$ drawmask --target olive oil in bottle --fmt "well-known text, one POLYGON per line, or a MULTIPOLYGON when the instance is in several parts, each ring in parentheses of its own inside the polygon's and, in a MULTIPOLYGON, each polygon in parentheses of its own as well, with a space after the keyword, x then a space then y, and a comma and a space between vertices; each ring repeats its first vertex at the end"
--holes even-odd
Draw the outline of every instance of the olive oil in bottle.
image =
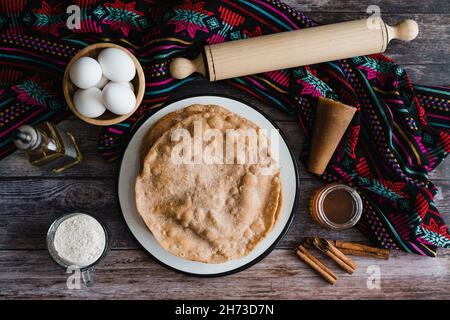
POLYGON ((74 138, 71 134, 60 129, 55 125, 49 122, 45 122, 34 127, 26 125, 20 126, 13 135, 13 140, 17 148, 24 150, 28 157, 30 163, 35 166, 42 167, 53 170, 55 172, 60 172, 82 161, 82 156, 77 146, 74 138))

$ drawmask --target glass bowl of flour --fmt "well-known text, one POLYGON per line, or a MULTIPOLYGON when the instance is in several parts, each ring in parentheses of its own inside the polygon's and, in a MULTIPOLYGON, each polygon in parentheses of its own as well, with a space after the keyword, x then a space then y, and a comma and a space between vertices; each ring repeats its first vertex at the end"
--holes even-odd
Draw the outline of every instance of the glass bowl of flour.
POLYGON ((48 251, 52 259, 69 273, 78 272, 86 286, 92 286, 94 283, 94 266, 99 263, 106 254, 109 248, 108 241, 108 233, 104 224, 98 219, 90 214, 77 212, 64 215, 54 221, 51 225, 47 233, 47 245, 48 251))

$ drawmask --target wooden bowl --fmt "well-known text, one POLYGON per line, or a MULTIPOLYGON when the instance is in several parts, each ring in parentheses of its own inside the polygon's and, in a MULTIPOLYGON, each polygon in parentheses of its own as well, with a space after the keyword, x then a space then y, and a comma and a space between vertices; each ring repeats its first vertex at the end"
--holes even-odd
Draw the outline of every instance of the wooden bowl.
POLYGON ((122 122, 133 114, 139 106, 142 101, 145 89, 145 76, 142 67, 136 58, 126 49, 118 45, 110 43, 98 43, 89 46, 79 51, 70 61, 66 68, 63 79, 63 90, 65 99, 70 108, 75 115, 84 121, 91 124, 101 126, 108 126, 122 122), (91 57, 96 59, 100 51, 107 48, 116 48, 122 50, 128 54, 133 61, 136 68, 136 74, 132 81, 136 97, 136 104, 134 108, 130 113, 123 115, 117 115, 107 110, 101 116, 94 118, 85 117, 78 112, 73 102, 73 94, 78 89, 71 81, 69 75, 69 71, 75 61, 76 61, 82 57, 91 57))

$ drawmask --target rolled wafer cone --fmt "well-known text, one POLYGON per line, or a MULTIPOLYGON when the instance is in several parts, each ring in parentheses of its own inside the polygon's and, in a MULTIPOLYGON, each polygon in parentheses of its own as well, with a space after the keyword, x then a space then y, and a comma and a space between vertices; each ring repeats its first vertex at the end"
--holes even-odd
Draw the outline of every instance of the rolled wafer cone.
POLYGON ((332 156, 354 115, 356 108, 344 104, 327 98, 320 97, 317 108, 310 153, 308 164, 308 170, 313 173, 320 175, 324 172, 332 156))

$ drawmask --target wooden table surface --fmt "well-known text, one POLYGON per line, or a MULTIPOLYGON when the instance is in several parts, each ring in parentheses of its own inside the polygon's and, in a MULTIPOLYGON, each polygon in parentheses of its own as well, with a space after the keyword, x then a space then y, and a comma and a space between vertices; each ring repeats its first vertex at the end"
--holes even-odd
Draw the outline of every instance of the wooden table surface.
MULTIPOLYGON (((396 252, 388 262, 365 258, 355 258, 359 267, 352 276, 338 271, 339 280, 335 286, 328 285, 296 258, 293 252, 294 247, 302 237, 320 235, 328 238, 355 241, 366 241, 356 230, 336 233, 322 230, 310 220, 307 210, 307 202, 311 194, 321 183, 301 167, 301 199, 290 230, 274 251, 263 260, 245 271, 227 277, 207 279, 186 276, 166 269, 154 261, 141 249, 130 235, 122 219, 116 192, 118 163, 108 164, 102 160, 96 148, 98 129, 71 118, 61 124, 75 135, 84 156, 83 163, 61 174, 54 174, 30 167, 21 153, 16 152, 0 162, 0 298, 102 299, 107 298, 128 298, 132 299, 221 298, 246 299, 256 298, 295 299, 329 298, 340 299, 355 299, 378 298, 385 299, 408 298, 429 299, 450 298, 450 250, 440 250, 437 259, 396 252), (113 249, 97 269, 97 281, 94 287, 71 291, 66 288, 66 275, 49 259, 45 246, 46 231, 53 220, 63 213, 76 210, 91 212, 103 218, 111 231, 113 249), (379 266, 381 273, 381 289, 367 289, 368 266, 379 266)), ((393 43, 389 48, 387 54, 405 67, 414 83, 448 85, 450 81, 449 47, 450 1, 430 0, 425 1, 411 0, 345 0, 338 1, 316 0, 297 1, 291 0, 288 3, 307 13, 312 18, 324 24, 364 17, 367 5, 376 4, 382 8, 382 17, 390 23, 403 18, 415 18, 422 29, 418 39, 409 44, 393 43)), ((281 112, 261 104, 249 97, 216 83, 216 84, 185 88, 174 94, 220 92, 234 95, 256 105, 271 115, 285 133, 294 152, 298 155, 303 140, 296 122, 281 112)), ((437 201, 437 206, 450 223, 450 172, 448 161, 443 163, 431 175, 432 181, 442 189, 442 199, 437 201)))

